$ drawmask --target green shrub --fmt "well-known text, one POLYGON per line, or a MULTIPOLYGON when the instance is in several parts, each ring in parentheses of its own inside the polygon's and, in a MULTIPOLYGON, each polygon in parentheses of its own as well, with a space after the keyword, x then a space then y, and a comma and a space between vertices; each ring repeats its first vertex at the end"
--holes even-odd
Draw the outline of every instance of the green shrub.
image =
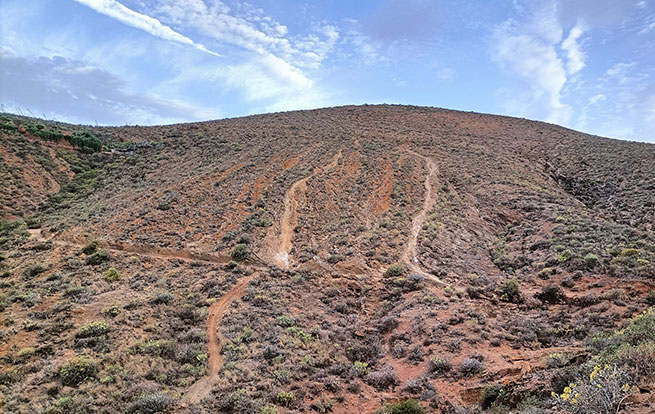
POLYGON ((86 263, 89 265, 99 265, 110 260, 110 257, 108 253, 102 250, 97 251, 86 258, 86 263))
POLYGON ((60 368, 59 375, 61 377, 63 385, 70 386, 76 386, 87 380, 95 377, 97 366, 97 362, 93 359, 85 357, 78 357, 72 359, 66 364, 60 368))
POLYGON ((369 373, 370 369, 367 362, 355 361, 354 364, 354 368, 358 376, 363 377, 369 373))
POLYGON ((75 147, 83 149, 87 149, 91 151, 100 151, 102 148, 102 142, 90 132, 77 132, 67 137, 68 141, 75 147))
POLYGON ((106 322, 102 321, 94 321, 90 323, 81 327, 76 336, 81 338, 92 337, 98 336, 106 334, 109 330, 109 326, 106 322))
POLYGON ((24 347, 26 348, 22 348, 18 351, 17 356, 20 359, 29 359, 36 351, 36 349, 32 347, 24 347))
POLYGON ((284 315, 279 315, 276 319, 276 323, 280 326, 285 328, 293 326, 297 323, 296 322, 294 318, 290 316, 286 315, 282 314, 284 315))
POLYGON ((397 277, 402 276, 405 272, 404 268, 402 265, 398 264, 395 264, 390 266, 389 267, 386 271, 385 274, 386 277, 397 277))
POLYGON ((111 282, 120 280, 121 276, 121 273, 116 269, 112 267, 111 268, 107 270, 104 274, 104 279, 111 282))
POLYGON ((587 266, 591 268, 592 267, 598 264, 599 257, 595 254, 591 253, 589 253, 583 257, 584 261, 587 266))
POLYGON ((615 357, 615 362, 621 366, 629 368, 632 372, 636 373, 639 377, 650 380, 655 378, 655 342, 646 342, 635 346, 627 344, 622 345, 617 351, 615 357))
POLYGON ((383 414, 424 414, 427 412, 415 399, 410 399, 403 402, 388 405, 380 412, 383 414))
POLYGON ((247 260, 250 254, 250 250, 246 244, 237 244, 234 248, 232 252, 232 257, 235 261, 239 262, 247 260))
POLYGON ((500 291, 501 291, 500 299, 506 302, 519 303, 522 299, 520 289, 520 285, 518 280, 514 278, 510 278, 504 280, 501 285, 500 291))
POLYGON ((86 255, 90 255, 97 251, 98 247, 98 242, 96 241, 92 241, 92 242, 88 244, 82 249, 82 253, 83 253, 86 255))
POLYGON ((277 407, 271 404, 267 404, 259 408, 259 414, 277 414, 278 412, 277 407))
POLYGON ((277 394, 277 402, 282 406, 289 406, 294 399, 296 395, 292 392, 285 392, 283 391, 277 394))

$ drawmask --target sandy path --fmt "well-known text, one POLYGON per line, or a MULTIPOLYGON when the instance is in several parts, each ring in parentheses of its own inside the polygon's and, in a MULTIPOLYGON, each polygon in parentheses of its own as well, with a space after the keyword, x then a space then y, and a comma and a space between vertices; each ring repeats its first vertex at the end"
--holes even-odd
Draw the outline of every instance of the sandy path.
POLYGON ((278 250, 273 259, 286 270, 289 266, 289 253, 292 248, 292 239, 294 234, 294 230, 298 223, 298 219, 297 212, 300 201, 305 196, 308 180, 321 173, 325 173, 331 169, 335 168, 342 153, 340 149, 330 163, 325 166, 315 169, 310 176, 304 178, 294 183, 285 194, 284 204, 285 208, 280 223, 280 233, 278 241, 278 250))
POLYGON ((432 159, 411 151, 407 151, 411 154, 425 161, 428 172, 425 178, 424 185, 425 190, 423 207, 419 213, 413 218, 410 235, 409 239, 405 247, 402 258, 404 263, 406 263, 410 271, 414 273, 418 273, 429 279, 443 285, 443 282, 434 275, 424 272, 419 265, 417 257, 417 252, 418 236, 425 220, 428 212, 432 210, 436 202, 436 192, 433 187, 436 187, 438 170, 436 165, 432 159))
POLYGON ((223 365, 223 357, 221 353, 222 346, 225 342, 225 338, 221 335, 220 325, 222 318, 232 302, 236 299, 242 297, 249 282, 257 276, 259 272, 255 272, 250 275, 241 279, 218 301, 210 306, 207 324, 208 340, 208 364, 207 375, 194 383, 188 390, 184 397, 185 401, 198 401, 208 394, 218 378, 217 375, 223 365))

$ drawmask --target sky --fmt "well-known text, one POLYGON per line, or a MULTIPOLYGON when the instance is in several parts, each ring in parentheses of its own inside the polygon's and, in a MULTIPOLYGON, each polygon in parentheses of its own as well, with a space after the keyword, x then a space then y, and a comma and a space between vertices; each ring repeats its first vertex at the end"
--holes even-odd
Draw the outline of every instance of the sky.
POLYGON ((655 0, 327 0, 321 1, 269 0, 0 0, 0 110, 76 123, 108 125, 150 125, 234 117, 253 114, 353 104, 393 103, 428 106, 522 117, 550 122, 593 134, 655 143, 655 0))

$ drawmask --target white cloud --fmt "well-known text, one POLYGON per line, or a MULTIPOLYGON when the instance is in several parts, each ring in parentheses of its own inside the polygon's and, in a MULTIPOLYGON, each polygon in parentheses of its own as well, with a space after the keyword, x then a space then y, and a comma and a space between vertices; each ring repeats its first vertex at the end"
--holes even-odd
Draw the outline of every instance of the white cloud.
POLYGON ((163 0, 151 11, 164 20, 173 25, 193 29, 204 35, 217 41, 242 48, 264 56, 270 54, 285 60, 291 65, 300 67, 317 68, 332 50, 340 34, 336 27, 331 25, 315 24, 316 32, 300 37, 293 37, 289 35, 287 26, 281 24, 265 14, 263 10, 251 7, 246 3, 235 2, 240 11, 234 10, 221 1, 216 0, 207 5, 203 0, 163 0))
POLYGON ((585 66, 584 59, 585 57, 578 42, 579 38, 583 35, 585 28, 583 23, 580 20, 570 31, 568 36, 562 43, 562 48, 567 54, 567 72, 571 75, 577 73, 585 66))
POLYGON ((120 21, 123 23, 144 31, 152 35, 160 38, 166 40, 190 45, 202 51, 217 56, 221 56, 216 53, 207 49, 206 47, 179 33, 168 26, 164 25, 158 20, 152 17, 137 12, 114 0, 74 0, 77 2, 89 7, 97 12, 120 21))
POLYGON ((557 27, 550 27, 543 23, 541 30, 531 33, 523 31, 515 22, 511 21, 499 27, 496 33, 493 54, 494 60, 509 73, 517 74, 530 91, 529 96, 524 93, 515 95, 523 101, 523 105, 514 97, 509 105, 519 115, 544 119, 549 122, 566 124, 572 116, 572 111, 571 107, 561 102, 562 90, 567 81, 567 75, 562 60, 558 55, 555 47, 561 39, 556 36, 557 27))

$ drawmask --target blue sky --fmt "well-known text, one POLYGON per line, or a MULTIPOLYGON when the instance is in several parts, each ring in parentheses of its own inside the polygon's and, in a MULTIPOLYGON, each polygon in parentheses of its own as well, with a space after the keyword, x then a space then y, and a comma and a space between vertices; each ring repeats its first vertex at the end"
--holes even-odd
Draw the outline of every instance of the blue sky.
POLYGON ((655 0, 383 0, 379 1, 219 0, 4 0, 0 1, 0 101, 3 110, 73 122, 116 125, 133 124, 146 125, 223 118, 258 113, 361 103, 402 103, 517 116, 547 121, 595 134, 655 143, 655 0))

